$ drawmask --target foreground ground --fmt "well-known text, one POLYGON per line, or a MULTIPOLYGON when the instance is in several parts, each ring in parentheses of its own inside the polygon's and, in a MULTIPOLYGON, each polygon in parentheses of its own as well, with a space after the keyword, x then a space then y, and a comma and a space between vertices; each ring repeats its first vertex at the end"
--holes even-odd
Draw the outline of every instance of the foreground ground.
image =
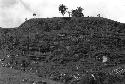
POLYGON ((2 67, 2 64, 0 67, 0 84, 46 84, 44 83, 51 84, 62 84, 62 83, 50 80, 51 79, 47 79, 41 78, 34 74, 35 73, 20 71, 21 70, 17 70, 10 68, 2 67))

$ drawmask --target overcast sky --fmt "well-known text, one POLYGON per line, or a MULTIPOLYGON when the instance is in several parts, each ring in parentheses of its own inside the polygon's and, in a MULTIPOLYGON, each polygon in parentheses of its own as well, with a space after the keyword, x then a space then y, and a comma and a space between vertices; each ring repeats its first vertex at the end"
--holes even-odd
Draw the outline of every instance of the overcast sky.
MULTIPOLYGON (((18 27, 21 23, 25 21, 25 18, 27 18, 29 19, 34 17, 32 16, 34 12, 37 14, 36 18, 56 17, 62 17, 58 10, 58 6, 61 4, 63 4, 67 6, 69 11, 73 10, 71 9, 75 9, 79 6, 80 6, 85 9, 84 10, 83 12, 85 16, 95 16, 95 17, 100 13, 102 17, 107 18, 124 23, 125 23, 125 0, 0 0, 0 27, 18 27)), ((67 16, 68 16, 68 14, 64 15, 67 16)))

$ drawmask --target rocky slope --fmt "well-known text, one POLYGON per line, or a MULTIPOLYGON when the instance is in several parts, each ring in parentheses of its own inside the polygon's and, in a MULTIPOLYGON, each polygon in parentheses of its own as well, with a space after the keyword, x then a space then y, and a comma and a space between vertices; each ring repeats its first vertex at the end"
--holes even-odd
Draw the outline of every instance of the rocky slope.
POLYGON ((74 18, 65 17, 61 18, 51 18, 31 19, 27 21, 22 24, 16 29, 0 29, 0 58, 2 62, 3 67, 12 68, 16 70, 21 70, 25 72, 28 72, 35 73, 38 77, 45 78, 60 82, 66 84, 82 84, 83 82, 86 84, 121 84, 119 83, 124 84, 125 82, 124 77, 125 79, 125 37, 125 24, 121 23, 108 19, 100 17, 86 17, 74 18), (104 57, 106 57, 106 61, 104 63, 104 57))

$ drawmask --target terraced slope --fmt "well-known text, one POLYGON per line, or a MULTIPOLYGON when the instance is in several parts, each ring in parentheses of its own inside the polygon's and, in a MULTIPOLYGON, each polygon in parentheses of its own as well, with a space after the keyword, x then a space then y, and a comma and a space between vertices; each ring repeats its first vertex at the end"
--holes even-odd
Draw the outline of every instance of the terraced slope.
POLYGON ((117 83, 121 84, 125 82, 124 78, 125 78, 124 72, 125 70, 125 55, 124 51, 125 45, 125 40, 124 38, 125 32, 124 33, 125 28, 125 24, 114 21, 105 18, 89 17, 72 18, 66 17, 64 18, 47 18, 35 19, 31 19, 25 22, 16 29, 1 29, 0 40, 0 45, 1 43, 0 50, 0 57, 2 64, 3 67, 9 68, 22 71, 23 72, 30 73, 34 73, 37 77, 42 78, 49 79, 66 84, 82 84, 83 82, 87 84, 112 84, 117 83), (107 60, 104 63, 104 58, 105 56, 107 60))

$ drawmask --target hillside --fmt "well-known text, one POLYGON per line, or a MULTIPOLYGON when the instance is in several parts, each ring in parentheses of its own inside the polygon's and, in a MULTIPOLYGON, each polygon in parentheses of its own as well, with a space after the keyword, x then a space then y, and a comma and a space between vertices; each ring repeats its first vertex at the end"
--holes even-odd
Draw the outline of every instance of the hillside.
POLYGON ((57 17, 55 18, 37 18, 28 20, 21 24, 18 28, 6 29, 0 29, 0 59, 2 59, 2 66, 8 68, 12 68, 16 70, 20 70, 24 72, 28 72, 33 73, 37 76, 41 78, 51 79, 52 80, 60 82, 66 84, 82 84, 83 82, 86 84, 124 84, 125 82, 124 77, 125 79, 125 24, 111 20, 106 18, 98 17, 87 17, 71 18, 67 17, 59 18, 61 17, 57 17), (106 62, 103 62, 103 57, 105 56, 107 58, 106 62))

